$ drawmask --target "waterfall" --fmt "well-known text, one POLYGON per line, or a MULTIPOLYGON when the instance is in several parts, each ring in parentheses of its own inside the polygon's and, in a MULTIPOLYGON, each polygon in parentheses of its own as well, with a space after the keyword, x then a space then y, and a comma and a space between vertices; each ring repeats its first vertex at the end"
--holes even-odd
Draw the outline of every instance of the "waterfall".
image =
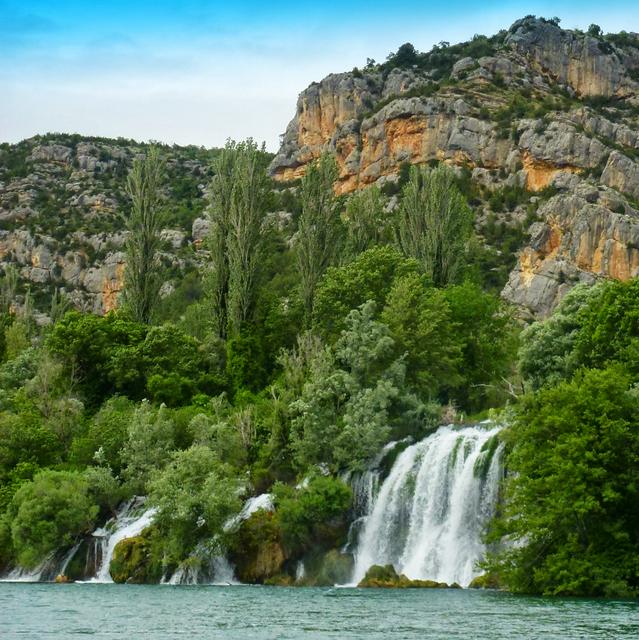
POLYGON ((486 523, 494 512, 501 469, 501 447, 495 437, 501 428, 490 424, 461 428, 443 426, 430 436, 406 449, 400 454, 371 504, 360 534, 356 554, 353 581, 358 583, 371 565, 393 564, 397 571, 413 579, 428 579, 467 586, 478 573, 475 566, 486 552, 481 538, 486 523))
MULTIPOLYGON (((227 559, 222 554, 211 558, 203 562, 189 562, 189 560, 181 564, 169 578, 163 578, 160 584, 175 585, 222 585, 226 586, 239 584, 234 574, 234 569, 227 559)), ((197 559, 197 552, 190 559, 197 559)))
POLYGON ((78 542, 72 547, 63 559, 63 560, 57 575, 65 576, 69 564, 81 546, 81 542, 78 542))
POLYGON ((16 567, 0 578, 0 582, 38 582, 44 580, 44 575, 50 570, 53 559, 53 554, 52 554, 32 570, 28 570, 21 567, 16 567))
POLYGON ((120 509, 115 518, 111 519, 105 526, 94 531, 93 535, 100 550, 100 564, 93 582, 113 582, 109 570, 116 545, 123 540, 137 536, 151 524, 156 510, 152 508, 143 510, 143 499, 133 498, 120 509))
POLYGON ((271 493, 260 494, 260 495, 251 497, 246 500, 240 512, 236 515, 228 519, 224 525, 224 530, 228 532, 232 530, 244 521, 250 518, 257 510, 274 511, 273 497, 271 493))

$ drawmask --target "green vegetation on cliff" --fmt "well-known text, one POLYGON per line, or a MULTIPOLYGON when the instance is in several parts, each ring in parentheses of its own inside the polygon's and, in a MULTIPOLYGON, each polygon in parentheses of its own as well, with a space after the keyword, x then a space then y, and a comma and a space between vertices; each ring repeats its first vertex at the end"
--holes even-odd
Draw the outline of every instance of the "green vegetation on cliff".
MULTIPOLYGON (((111 569, 115 581, 152 582, 176 568, 198 567, 226 552, 242 581, 293 584, 300 561, 310 571, 298 584, 326 584, 349 571, 352 559, 339 551, 346 541, 353 496, 342 475, 365 470, 390 440, 423 438, 446 415, 455 419, 508 405, 507 470, 500 511, 490 533, 495 541, 508 537, 521 543, 489 559, 490 581, 514 590, 563 594, 627 595, 637 593, 637 524, 634 512, 639 441, 636 436, 638 282, 600 284, 571 292, 551 317, 520 332, 512 311, 493 291, 489 263, 478 257, 476 231, 462 176, 444 166, 414 169, 404 178, 394 209, 376 188, 346 198, 334 195, 335 162, 326 155, 284 197, 266 177, 266 154, 251 142, 230 145, 214 160, 205 258, 174 292, 160 301, 157 286, 168 273, 162 260, 149 259, 144 266, 150 279, 125 277, 124 306, 103 316, 68 309, 61 295, 49 323, 37 322, 30 296, 16 293, 15 273, 8 269, 0 286, 0 565, 35 567, 56 550, 67 549, 112 515, 120 501, 142 494, 156 510, 152 527, 118 546, 111 569), (246 515, 240 512, 246 498, 269 491, 273 504, 246 515), (272 213, 285 200, 294 214, 272 213)), ((371 585, 426 586, 376 570, 369 576, 371 585)), ((163 183, 149 200, 151 208, 165 206, 168 185, 163 183)), ((498 444, 493 440, 475 471, 481 477, 498 444)), ((495 207, 510 206, 519 193, 497 193, 495 207)), ((180 181, 169 186, 188 196, 190 185, 180 181)))

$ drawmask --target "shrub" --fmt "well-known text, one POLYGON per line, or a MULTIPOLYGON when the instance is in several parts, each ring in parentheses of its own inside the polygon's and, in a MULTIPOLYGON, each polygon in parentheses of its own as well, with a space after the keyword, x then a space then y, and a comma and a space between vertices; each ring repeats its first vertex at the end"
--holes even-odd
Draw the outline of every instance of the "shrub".
POLYGON ((78 536, 89 532, 93 527, 98 508, 89 497, 87 480, 80 474, 76 472, 46 470, 39 473, 33 480, 21 486, 16 493, 9 507, 9 514, 11 518, 11 535, 18 562, 26 568, 33 568, 50 554, 61 547, 72 545, 78 536))

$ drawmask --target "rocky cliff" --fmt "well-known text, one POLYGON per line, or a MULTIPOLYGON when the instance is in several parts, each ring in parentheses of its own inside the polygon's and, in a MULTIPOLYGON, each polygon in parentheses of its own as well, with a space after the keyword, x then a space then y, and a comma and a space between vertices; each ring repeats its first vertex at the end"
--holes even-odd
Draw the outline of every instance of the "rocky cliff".
POLYGON ((639 203, 639 34, 626 33, 604 35, 595 26, 586 33, 561 29, 555 21, 526 17, 490 39, 480 36, 465 44, 436 46, 429 53, 419 53, 410 45, 404 45, 383 64, 369 63, 365 69, 331 75, 300 93, 295 116, 286 129, 281 147, 270 167, 276 180, 289 181, 303 176, 306 166, 327 149, 335 153, 341 170, 337 191, 343 194, 374 183, 383 185, 397 180, 402 164, 442 161, 471 171, 473 182, 483 187, 485 197, 477 204, 478 228, 492 213, 504 221, 504 212, 492 206, 489 194, 517 186, 526 192, 517 204, 520 215, 524 207, 535 223, 530 229, 530 243, 525 246, 503 292, 506 298, 534 316, 545 316, 573 283, 601 277, 628 278, 639 274, 639 203))
MULTIPOLYGON (((546 316, 568 289, 578 282, 591 282, 600 277, 627 278, 639 275, 639 33, 603 34, 594 26, 586 33, 561 29, 555 21, 526 17, 493 37, 476 36, 471 42, 454 45, 443 43, 423 54, 406 44, 381 64, 370 62, 364 69, 331 75, 303 91, 270 170, 275 180, 291 185, 326 148, 335 153, 341 170, 336 190, 344 194, 377 183, 389 196, 397 192, 408 164, 445 162, 457 168, 476 215, 476 230, 482 243, 481 266, 491 285, 530 317, 546 316)), ((28 286, 39 309, 45 313, 52 290, 62 288, 79 308, 102 314, 115 306, 122 285, 125 233, 122 215, 129 205, 124 192, 125 177, 134 157, 146 149, 133 141, 46 134, 14 145, 0 144, 0 269, 11 262, 20 270, 22 295, 28 286)), ((204 211, 213 149, 164 147, 169 177, 166 189, 167 212, 163 258, 168 274, 162 296, 181 285, 206 257, 200 246, 207 228, 204 211)), ((274 207, 294 209, 296 205, 280 201, 274 207)))

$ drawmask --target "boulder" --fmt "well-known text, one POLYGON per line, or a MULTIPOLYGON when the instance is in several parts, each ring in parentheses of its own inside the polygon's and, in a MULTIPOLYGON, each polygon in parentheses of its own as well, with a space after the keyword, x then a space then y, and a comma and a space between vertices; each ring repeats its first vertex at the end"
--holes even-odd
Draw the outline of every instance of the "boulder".
POLYGON ((370 567, 363 579, 359 582, 358 587, 363 588, 460 588, 458 584, 450 585, 446 583, 429 580, 412 580, 408 578, 403 574, 397 574, 394 566, 389 564, 384 566, 376 565, 370 567))

